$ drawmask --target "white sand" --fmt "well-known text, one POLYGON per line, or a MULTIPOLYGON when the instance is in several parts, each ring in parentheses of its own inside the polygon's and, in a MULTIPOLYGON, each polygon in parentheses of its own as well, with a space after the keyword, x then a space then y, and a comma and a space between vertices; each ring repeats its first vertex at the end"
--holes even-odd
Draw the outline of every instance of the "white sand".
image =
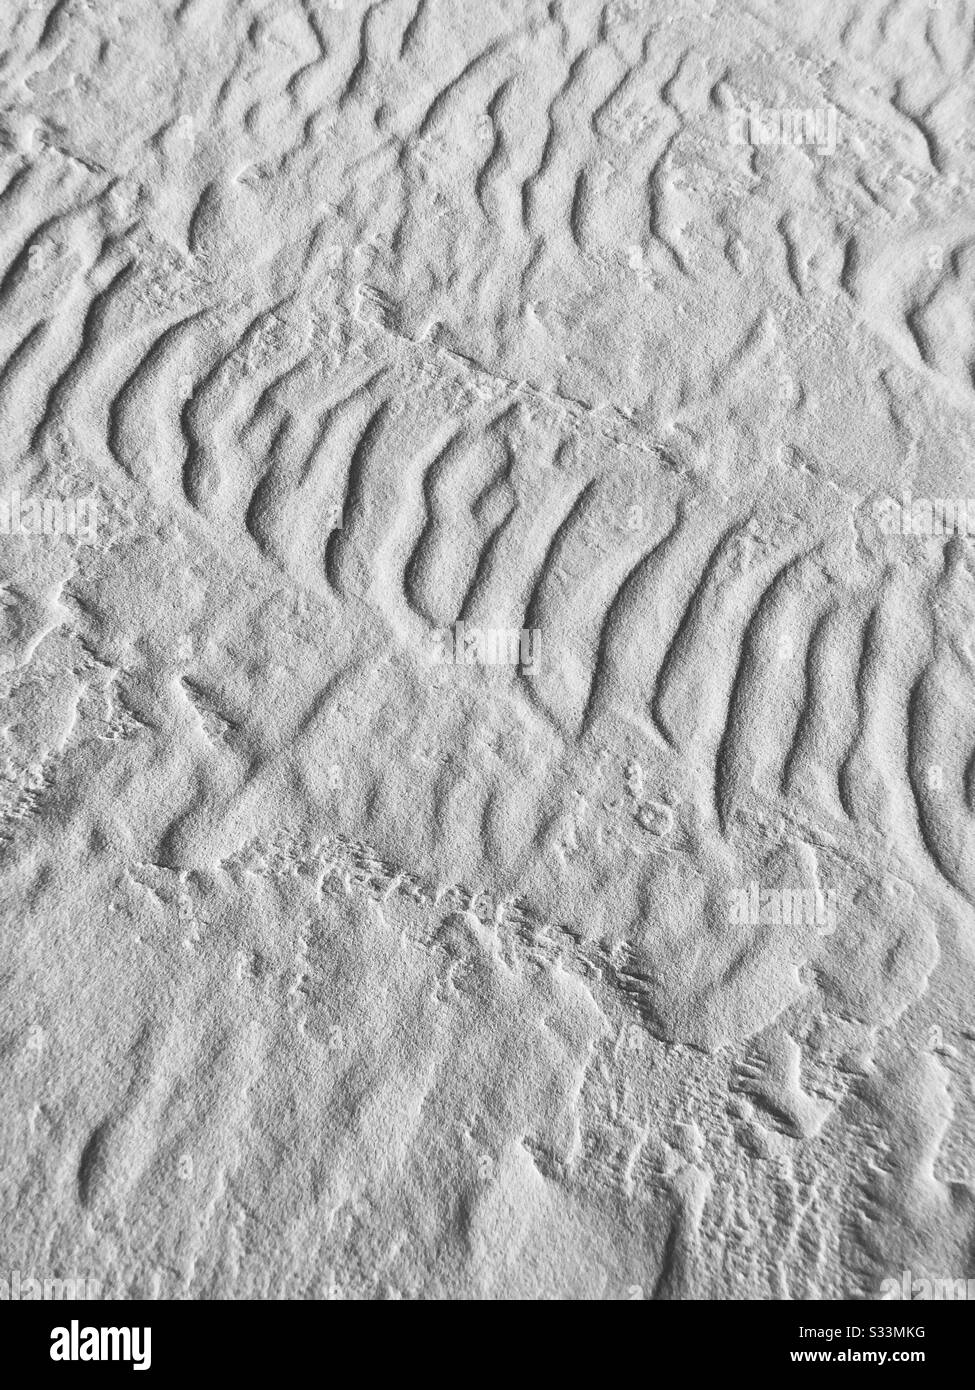
POLYGON ((3 584, 0 1022, 0 1277, 86 1276, 111 1297, 877 1298, 887 1278, 975 1275, 975 553, 965 522, 929 503, 975 497, 975 12, 972 0, 753 0, 553 0, 7 0, 0 9, 0 579, 3 584))

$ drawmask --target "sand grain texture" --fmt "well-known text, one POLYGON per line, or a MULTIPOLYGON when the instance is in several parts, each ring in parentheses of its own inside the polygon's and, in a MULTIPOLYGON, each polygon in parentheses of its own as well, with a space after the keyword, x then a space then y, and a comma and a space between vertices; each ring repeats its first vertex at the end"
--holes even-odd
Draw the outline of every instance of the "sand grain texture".
POLYGON ((970 1, 408 0, 10 0, 0 8, 0 430, 3 498, 90 499, 98 534, 2 534, 0 1271, 91 1277, 113 1298, 872 1299, 900 1272, 975 1278, 975 550, 964 528, 884 525, 890 499, 975 497, 975 7, 970 1), (535 662, 433 662, 438 632, 536 632, 535 662), (738 111, 822 118, 763 144, 738 111), (749 910, 758 903, 830 904, 829 915, 749 910))

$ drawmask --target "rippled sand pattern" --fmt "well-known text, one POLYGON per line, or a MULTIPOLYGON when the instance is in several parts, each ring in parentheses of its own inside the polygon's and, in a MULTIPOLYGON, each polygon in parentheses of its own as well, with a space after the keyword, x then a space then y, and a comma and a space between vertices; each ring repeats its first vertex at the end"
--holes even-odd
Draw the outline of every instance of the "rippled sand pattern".
POLYGON ((88 1276, 111 1298, 873 1299, 903 1273, 975 1277, 975 7, 972 0, 551 0, 9 0, 0 7, 0 1056, 0 1274, 88 1276))

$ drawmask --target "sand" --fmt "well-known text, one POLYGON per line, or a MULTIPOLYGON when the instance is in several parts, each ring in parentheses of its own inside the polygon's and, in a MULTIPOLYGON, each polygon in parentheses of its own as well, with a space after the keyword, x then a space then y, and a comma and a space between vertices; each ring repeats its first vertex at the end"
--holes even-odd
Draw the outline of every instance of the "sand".
POLYGON ((107 1299, 872 1299, 975 1273, 975 12, 972 0, 610 0, 8 0, 0 9, 0 734, 1 1280, 78 1277, 107 1299))

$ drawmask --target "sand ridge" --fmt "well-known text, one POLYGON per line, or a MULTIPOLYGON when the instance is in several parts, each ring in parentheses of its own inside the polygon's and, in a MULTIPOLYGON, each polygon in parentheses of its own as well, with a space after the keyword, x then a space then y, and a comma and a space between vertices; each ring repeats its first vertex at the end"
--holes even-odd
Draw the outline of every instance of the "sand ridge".
POLYGON ((0 793, 3 1278, 87 1278, 110 1298, 873 1299, 904 1281, 972 1278, 975 1105, 975 559, 966 520, 975 454, 975 11, 971 3, 455 0, 12 0, 0 15, 0 583, 3 600, 0 793))

